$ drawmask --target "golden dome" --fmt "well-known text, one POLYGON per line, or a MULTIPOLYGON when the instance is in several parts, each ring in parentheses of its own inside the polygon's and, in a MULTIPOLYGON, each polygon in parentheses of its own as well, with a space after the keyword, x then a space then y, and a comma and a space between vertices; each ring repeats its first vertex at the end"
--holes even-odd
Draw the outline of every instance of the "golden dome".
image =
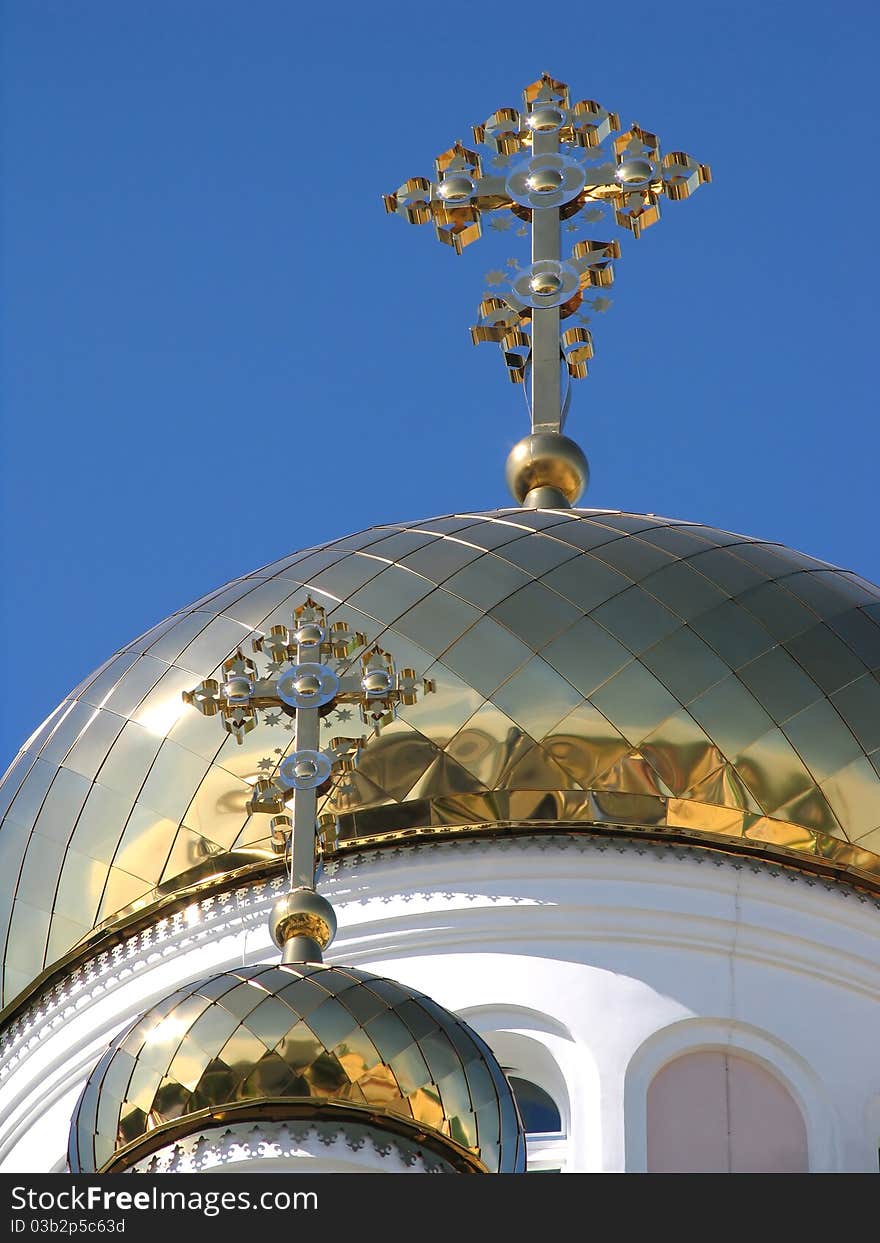
POLYGON ((348 1118, 409 1137, 439 1152, 464 1172, 523 1172, 526 1146, 512 1091, 491 1051, 471 1028, 423 994, 355 968, 311 964, 245 967, 190 984, 157 1005, 117 1036, 92 1073, 74 1110, 68 1157, 72 1173, 120 1170, 179 1138, 213 1126, 258 1119, 343 1121, 348 1118))
MULTIPOLYGON (((172 899, 200 879, 219 887, 252 870, 281 868, 269 840, 269 817, 244 810, 254 781, 293 740, 280 725, 261 724, 239 745, 180 699, 193 686, 311 595, 406 665, 436 681, 436 688, 367 743, 356 770, 324 804, 333 852, 394 838, 517 828, 642 833, 757 853, 876 886, 880 873, 880 589, 854 575, 786 548, 690 523, 616 512, 511 509, 382 526, 292 555, 235 581, 169 618, 121 651, 76 690, 29 741, 0 788, 3 896, 9 916, 4 985, 7 1002, 98 927, 111 927, 131 910, 172 899)), ((321 739, 362 732, 343 710, 329 718, 321 739)))

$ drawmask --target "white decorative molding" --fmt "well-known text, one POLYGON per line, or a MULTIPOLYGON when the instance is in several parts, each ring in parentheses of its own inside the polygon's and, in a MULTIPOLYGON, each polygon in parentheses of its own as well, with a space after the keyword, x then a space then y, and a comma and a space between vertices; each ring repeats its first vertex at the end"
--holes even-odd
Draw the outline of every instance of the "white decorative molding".
POLYGON ((237 1168, 257 1172, 318 1173, 333 1172, 432 1173, 455 1173, 454 1167, 441 1156, 401 1136, 394 1136, 360 1123, 305 1123, 264 1121, 259 1123, 245 1122, 207 1128, 168 1145, 134 1163, 126 1172, 156 1174, 232 1172, 237 1168))
MULTIPOLYGON (((470 871, 458 863, 476 855, 528 855, 537 850, 545 860, 558 852, 605 856, 636 856, 659 863, 675 860, 769 877, 827 894, 856 906, 880 911, 880 899, 836 881, 829 881, 767 862, 690 847, 626 838, 547 832, 542 834, 464 838, 448 842, 417 842, 407 846, 346 854, 326 863, 323 890, 339 908, 353 902, 420 903, 437 898, 433 874, 436 859, 451 861, 458 881, 470 871), (403 877, 395 864, 404 864, 403 877)), ((100 951, 48 986, 0 1031, 0 1084, 32 1044, 70 1019, 79 1009, 138 975, 152 971, 156 964, 207 942, 252 929, 259 931, 259 951, 246 961, 259 961, 264 946, 270 944, 263 925, 273 902, 286 885, 286 877, 280 876, 203 898, 171 916, 163 917, 109 949, 100 951)), ((497 904, 541 904, 541 899, 464 890, 444 892, 447 902, 459 897, 469 905, 497 904)), ((553 870, 543 866, 541 877, 553 870)))

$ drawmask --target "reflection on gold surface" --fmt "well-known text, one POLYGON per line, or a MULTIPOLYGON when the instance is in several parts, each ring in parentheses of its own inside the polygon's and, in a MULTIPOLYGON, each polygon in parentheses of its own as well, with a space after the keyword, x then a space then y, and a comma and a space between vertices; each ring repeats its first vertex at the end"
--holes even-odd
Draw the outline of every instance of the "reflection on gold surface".
MULTIPOLYGON (((340 599, 339 612, 404 663, 425 671, 437 687, 366 744, 356 769, 319 807, 335 850, 406 834, 494 831, 508 823, 664 827, 727 837, 748 816, 749 841, 855 868, 879 881, 880 779, 877 769, 880 644, 880 591, 785 549, 662 518, 584 511, 554 514, 513 509, 416 524, 394 524, 282 561, 173 620, 137 649, 119 655, 45 724, 0 787, 1 841, 9 864, 0 874, 0 903, 10 911, 3 996, 7 1001, 93 928, 212 875, 220 881, 246 862, 272 858, 268 817, 247 816, 244 807, 261 759, 290 749, 292 732, 262 723, 241 749, 221 742, 214 722, 193 711, 170 720, 177 686, 211 674, 256 632, 221 608, 267 608, 257 632, 280 622, 314 590, 340 599), (389 563, 377 546, 424 553, 420 565, 459 567, 440 586, 411 572, 382 576, 389 563), (548 601, 550 588, 562 602, 557 617, 534 616, 522 601, 548 601), (379 619, 347 601, 362 590, 379 619), (432 588, 415 606, 409 587, 432 588)), ((351 721, 332 718, 321 738, 359 736, 351 721)))
POLYGON ((322 966, 302 968, 256 966, 194 983, 187 992, 159 1005, 118 1037, 96 1068, 78 1104, 71 1133, 70 1161, 73 1172, 106 1169, 121 1149, 149 1142, 151 1133, 209 1108, 256 1105, 290 1111, 333 1103, 370 1113, 372 1125, 382 1128, 382 1115, 390 1114, 452 1139, 479 1158, 483 1134, 490 1152, 499 1132, 504 1138, 495 1168, 524 1168, 524 1141, 512 1096, 499 1074, 500 1088, 486 1088, 489 1075, 482 1052, 463 1024, 420 995, 359 970, 322 966), (445 1069, 441 1086, 434 1081, 420 1048, 445 1069))
POLYGON ((736 836, 742 836, 744 821, 744 813, 734 808, 711 806, 685 800, 671 799, 668 804, 667 813, 667 824, 672 827, 736 836))
POLYGON ((815 836, 800 826, 786 825, 764 819, 760 819, 745 829, 744 836, 749 839, 756 840, 769 844, 775 844, 791 850, 798 850, 812 853, 815 849, 815 836))
POLYGON ((731 764, 724 764, 685 791, 683 797, 692 800, 700 805, 709 804, 761 813, 761 809, 742 780, 738 771, 731 764))

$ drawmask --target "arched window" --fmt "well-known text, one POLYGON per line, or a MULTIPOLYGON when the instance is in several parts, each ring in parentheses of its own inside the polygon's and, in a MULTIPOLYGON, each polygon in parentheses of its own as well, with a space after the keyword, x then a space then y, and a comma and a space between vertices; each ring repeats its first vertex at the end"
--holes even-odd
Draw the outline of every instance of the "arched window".
POLYGON ((647 1171, 659 1173, 742 1172, 794 1173, 808 1171, 806 1126, 799 1107, 783 1083, 759 1063, 726 1050, 707 1049, 685 1053, 665 1065, 653 1078, 647 1093, 647 1171))
POLYGON ((560 1134, 563 1129, 559 1108, 548 1092, 532 1081, 519 1077, 513 1073, 508 1073, 508 1078, 515 1097, 526 1132, 530 1135, 541 1134, 560 1134))

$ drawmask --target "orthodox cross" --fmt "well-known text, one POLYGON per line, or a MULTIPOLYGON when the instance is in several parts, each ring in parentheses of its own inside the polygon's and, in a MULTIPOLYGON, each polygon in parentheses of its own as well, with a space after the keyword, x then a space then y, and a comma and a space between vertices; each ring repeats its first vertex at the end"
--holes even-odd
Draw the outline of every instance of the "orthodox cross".
POLYGON ((434 691, 434 684, 407 667, 397 672, 391 655, 376 644, 362 653, 354 670, 347 667, 354 652, 367 645, 363 634, 351 630, 344 620, 328 624, 325 609, 310 597, 293 612, 292 626, 273 625, 267 633, 253 640, 253 651, 269 659, 265 675, 261 675, 255 662, 239 650, 222 665, 222 681, 208 678, 191 691, 183 692, 183 700, 207 716, 219 715, 226 731, 239 743, 257 726, 260 712, 265 724, 276 725, 292 717, 295 747, 278 764, 275 775, 257 778, 247 811, 273 813, 271 828, 275 845, 286 850, 289 842, 291 887, 314 888, 317 796, 328 789, 335 775, 352 770, 366 738, 337 738, 324 750, 319 749, 320 722, 342 704, 357 705, 362 723, 378 731, 400 704, 415 704, 418 694, 434 691))
MULTIPOLYGON (((528 451, 573 456, 561 441, 576 451, 568 465, 575 474, 587 472, 586 460, 574 444, 561 436, 567 412, 570 380, 585 377, 593 354, 592 334, 585 324, 611 304, 603 293, 613 281, 612 263, 621 255, 618 241, 577 240, 567 258, 562 258, 561 225, 576 232, 578 214, 590 225, 611 210, 615 223, 637 237, 659 219, 661 196, 678 202, 712 179, 710 169, 681 150, 661 155, 657 136, 635 124, 622 133, 619 116, 591 99, 570 103, 568 86, 546 74, 524 89, 522 109, 501 108, 473 129, 474 143, 489 153, 483 156, 459 142, 436 158, 434 178, 413 177, 384 198, 386 210, 416 224, 433 223, 437 237, 457 254, 481 236, 484 215, 500 233, 519 220, 518 235, 531 234, 531 263, 522 268, 516 259, 508 260, 508 272, 489 272, 487 282, 499 289, 487 293, 479 307, 479 323, 470 330, 474 344, 490 341, 499 344, 511 381, 527 384, 532 431, 528 451), (576 314, 580 322, 563 327, 576 314)), ((537 487, 530 504, 554 499, 540 487, 549 483, 562 505, 575 485, 556 469, 526 470, 520 462, 513 474, 526 472, 518 483, 537 487)))

